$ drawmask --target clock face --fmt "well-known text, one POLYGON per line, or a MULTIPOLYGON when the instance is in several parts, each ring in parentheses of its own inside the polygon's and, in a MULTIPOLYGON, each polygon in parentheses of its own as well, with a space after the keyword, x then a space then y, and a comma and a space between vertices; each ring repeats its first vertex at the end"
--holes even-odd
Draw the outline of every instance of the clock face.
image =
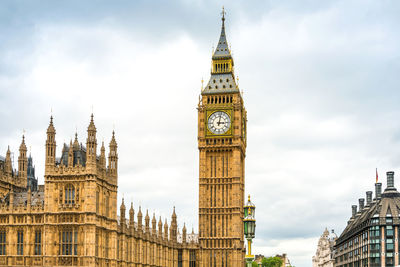
POLYGON ((231 124, 231 122, 230 118, 228 114, 222 111, 219 111, 212 113, 208 120, 208 128, 212 133, 217 134, 222 134, 226 133, 229 129, 231 124))

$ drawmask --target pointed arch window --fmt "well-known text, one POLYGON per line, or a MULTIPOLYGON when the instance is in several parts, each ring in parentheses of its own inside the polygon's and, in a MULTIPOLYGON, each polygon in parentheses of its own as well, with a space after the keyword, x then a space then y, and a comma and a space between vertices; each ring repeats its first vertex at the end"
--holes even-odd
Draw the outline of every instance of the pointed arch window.
POLYGON ((75 187, 71 184, 69 184, 65 186, 65 204, 75 204, 75 187))

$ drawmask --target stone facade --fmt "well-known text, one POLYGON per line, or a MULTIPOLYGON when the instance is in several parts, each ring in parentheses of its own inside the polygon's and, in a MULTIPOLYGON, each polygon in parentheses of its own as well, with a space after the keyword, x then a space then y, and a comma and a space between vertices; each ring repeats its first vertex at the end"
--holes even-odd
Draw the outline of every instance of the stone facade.
POLYGON ((96 155, 97 147, 96 129, 92 115, 87 134, 86 146, 82 145, 75 135, 75 141, 68 146, 64 144, 61 157, 56 157, 56 133, 52 117, 47 131, 45 173, 45 184, 40 186, 37 191, 32 191, 32 186, 28 186, 26 176, 27 162, 25 140, 23 139, 20 149, 19 164, 19 171, 12 170, 9 149, 0 166, 2 187, 4 192, 0 209, 0 265, 35 266, 195 266, 198 252, 197 234, 188 234, 185 226, 180 234, 177 227, 177 217, 173 209, 170 226, 160 218, 157 223, 154 214, 151 222, 147 211, 143 222, 143 216, 140 206, 135 222, 133 204, 129 210, 129 219, 124 218, 126 210, 124 201, 120 208, 120 217, 117 216, 118 159, 117 144, 114 133, 109 144, 108 165, 107 164, 104 142, 100 149, 100 155, 96 155))
POLYGON ((118 148, 114 132, 108 145, 108 155, 103 141, 98 155, 97 131, 92 114, 88 128, 85 146, 79 142, 76 133, 74 141, 63 145, 61 155, 56 155, 56 131, 52 116, 48 127, 45 149, 45 166, 44 185, 37 185, 34 180, 34 170, 32 159, 26 156, 27 149, 23 138, 18 159, 18 172, 13 169, 10 149, 0 161, 0 265, 17 266, 134 266, 193 267, 197 266, 236 267, 243 266, 245 253, 243 231, 244 175, 244 165, 246 145, 246 113, 242 96, 236 83, 233 71, 233 60, 227 45, 223 18, 223 23, 219 45, 212 58, 213 68, 209 85, 202 91, 198 108, 198 135, 200 156, 199 191, 199 236, 193 233, 188 234, 185 226, 179 232, 177 218, 174 207, 169 224, 146 213, 144 217, 140 206, 135 221, 135 212, 131 203, 127 219, 124 199, 117 217, 118 169, 118 148), (220 116, 213 123, 222 130, 211 129, 208 120, 217 112, 223 112, 226 125, 221 120, 220 116))
POLYGON ((372 191, 366 191, 366 204, 364 198, 359 198, 359 205, 357 211, 357 205, 352 205, 352 215, 348 222, 346 227, 336 241, 335 248, 335 266, 340 267, 354 266, 355 267, 375 267, 398 266, 400 263, 400 248, 399 244, 400 234, 400 194, 394 186, 394 172, 387 172, 387 187, 382 194, 382 183, 375 183, 375 199, 372 199, 372 191))
POLYGON ((325 229, 318 242, 318 245, 315 256, 314 255, 312 259, 313 267, 333 267, 334 265, 334 250, 333 248, 337 237, 336 236, 332 230, 332 234, 329 233, 328 229, 325 229))
POLYGON ((200 253, 202 262, 201 266, 223 266, 236 267, 243 266, 245 254, 243 225, 244 213, 243 207, 244 201, 246 134, 247 113, 244 107, 244 101, 235 80, 234 69, 234 62, 226 39, 224 23, 225 19, 223 15, 221 33, 219 41, 212 58, 212 70, 210 79, 206 87, 202 88, 201 96, 198 107, 198 141, 200 165, 199 170, 199 244, 202 249, 200 253))

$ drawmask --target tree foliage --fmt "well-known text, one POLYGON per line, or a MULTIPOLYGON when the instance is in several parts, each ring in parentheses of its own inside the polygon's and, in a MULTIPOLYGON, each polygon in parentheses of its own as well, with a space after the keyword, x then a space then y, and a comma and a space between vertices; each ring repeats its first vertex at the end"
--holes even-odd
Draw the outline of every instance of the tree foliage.
POLYGON ((281 258, 277 257, 271 257, 265 258, 265 256, 262 260, 262 267, 280 267, 282 266, 283 260, 281 258))

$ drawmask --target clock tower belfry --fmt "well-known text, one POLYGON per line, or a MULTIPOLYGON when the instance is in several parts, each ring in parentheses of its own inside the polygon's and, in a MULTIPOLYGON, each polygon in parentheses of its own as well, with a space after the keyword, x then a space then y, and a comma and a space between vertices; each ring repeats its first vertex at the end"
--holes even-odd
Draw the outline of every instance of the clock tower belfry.
POLYGON ((201 249, 201 262, 200 266, 235 267, 243 266, 245 253, 244 244, 243 221, 244 215, 243 211, 245 182, 246 123, 246 112, 242 96, 235 81, 234 68, 234 63, 225 33, 225 12, 222 11, 222 28, 217 47, 213 52, 211 76, 209 82, 202 90, 198 108, 198 136, 199 158, 199 241, 201 249))

